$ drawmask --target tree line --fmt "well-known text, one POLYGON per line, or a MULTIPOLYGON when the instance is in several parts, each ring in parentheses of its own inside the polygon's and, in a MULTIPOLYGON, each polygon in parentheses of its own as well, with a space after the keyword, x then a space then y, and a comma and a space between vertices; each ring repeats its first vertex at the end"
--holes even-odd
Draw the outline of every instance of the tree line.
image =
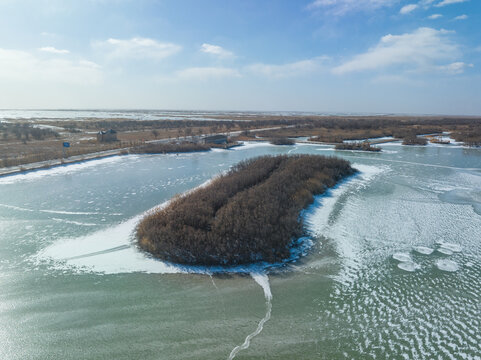
POLYGON ((380 152, 382 149, 379 147, 371 146, 371 144, 367 141, 362 141, 364 142, 343 143, 336 144, 335 147, 336 150, 352 150, 361 151, 380 152))
POLYGON ((20 140, 28 141, 32 139, 37 140, 43 140, 46 138, 58 138, 59 134, 51 129, 45 128, 34 127, 33 125, 24 123, 23 124, 0 123, 0 127, 1 139, 6 140, 13 138, 20 140))
POLYGON ((148 143, 133 147, 129 151, 130 153, 141 154, 150 154, 173 153, 191 152, 200 151, 207 151, 211 149, 210 145, 197 143, 187 142, 181 142, 177 143, 171 142, 169 143, 148 143))

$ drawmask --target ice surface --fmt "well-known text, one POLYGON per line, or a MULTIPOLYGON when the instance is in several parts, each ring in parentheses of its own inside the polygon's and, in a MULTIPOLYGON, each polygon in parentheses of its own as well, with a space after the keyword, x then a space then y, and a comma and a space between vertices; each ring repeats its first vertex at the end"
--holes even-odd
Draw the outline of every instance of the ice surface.
POLYGON ((51 168, 39 170, 30 171, 13 175, 6 176, 0 178, 0 184, 11 184, 24 181, 32 181, 51 176, 56 176, 65 175, 84 170, 90 168, 98 166, 103 166, 109 163, 113 163, 124 160, 122 156, 112 156, 111 157, 101 158, 103 159, 89 160, 80 162, 57 166, 51 168))
POLYGON ((320 234, 328 225, 329 215, 332 211, 336 203, 342 195, 348 191, 353 187, 356 188, 363 187, 376 176, 386 170, 386 167, 381 167, 354 163, 352 167, 356 169, 360 172, 356 177, 350 178, 348 182, 342 183, 334 188, 328 190, 323 194, 315 197, 314 203, 307 209, 303 212, 304 222, 306 224, 309 231, 314 234, 320 234))
POLYGON ((481 193, 479 190, 480 183, 479 181, 479 177, 477 177, 477 182, 473 184, 474 189, 454 189, 443 193, 438 195, 439 199, 444 202, 455 204, 466 205, 472 205, 474 212, 481 216, 481 193))
POLYGON ((255 331, 246 337, 243 344, 235 347, 231 352, 229 356, 228 360, 234 359, 239 352, 248 348, 249 348, 251 340, 260 333, 263 329, 264 324, 269 320, 271 316, 272 306, 271 299, 272 301, 272 296, 269 284, 269 280, 267 275, 263 273, 251 273, 251 275, 256 282, 263 288, 266 299, 267 309, 266 313, 263 319, 259 322, 257 327, 255 331))
POLYGON ((87 223, 75 221, 63 219, 57 218, 52 218, 53 221, 66 223, 69 224, 84 226, 97 226, 97 224, 93 223, 87 223))

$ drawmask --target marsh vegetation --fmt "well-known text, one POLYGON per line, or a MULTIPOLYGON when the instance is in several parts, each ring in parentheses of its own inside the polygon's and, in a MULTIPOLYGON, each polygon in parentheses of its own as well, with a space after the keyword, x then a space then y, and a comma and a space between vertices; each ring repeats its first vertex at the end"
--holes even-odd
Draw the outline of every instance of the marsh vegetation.
POLYGON ((336 144, 334 149, 339 150, 350 150, 361 151, 380 152, 381 148, 373 146, 369 143, 369 142, 366 141, 362 142, 344 143, 336 144))
POLYGON ((292 139, 285 137, 275 137, 277 138, 272 138, 270 141, 271 144, 278 145, 294 145, 295 143, 296 142, 292 139))
POLYGON ((172 153, 194 152, 199 151, 207 151, 211 149, 211 146, 204 144, 188 142, 171 142, 169 143, 149 143, 135 146, 130 149, 130 153, 143 154, 149 154, 172 153))
POLYGON ((207 186, 196 190, 186 195, 175 197, 167 207, 149 214, 139 224, 137 230, 138 243, 141 248, 161 259, 177 263, 196 265, 235 265, 263 261, 273 263, 289 258, 293 241, 303 234, 303 226, 299 219, 300 211, 313 201, 313 196, 324 192, 328 188, 333 186, 341 179, 354 173, 348 161, 337 158, 312 155, 304 155, 285 156, 266 156, 243 161, 231 168, 229 172, 215 179, 207 186))
POLYGON ((414 135, 412 135, 404 138, 402 144, 405 145, 427 145, 428 141, 426 138, 422 137, 418 137, 414 135))

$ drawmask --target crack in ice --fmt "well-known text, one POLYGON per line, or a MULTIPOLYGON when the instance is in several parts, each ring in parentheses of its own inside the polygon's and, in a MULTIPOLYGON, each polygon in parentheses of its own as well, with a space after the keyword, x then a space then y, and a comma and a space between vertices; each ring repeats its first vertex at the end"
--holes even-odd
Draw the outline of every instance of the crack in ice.
POLYGON ((265 315, 263 319, 259 323, 255 331, 248 335, 245 339, 243 344, 235 347, 231 352, 229 356, 228 360, 234 359, 239 352, 248 348, 252 339, 260 333, 263 329, 264 324, 269 320, 271 316, 272 304, 272 295, 269 283, 269 280, 267 275, 263 273, 251 273, 252 278, 263 288, 266 301, 267 310, 265 315))

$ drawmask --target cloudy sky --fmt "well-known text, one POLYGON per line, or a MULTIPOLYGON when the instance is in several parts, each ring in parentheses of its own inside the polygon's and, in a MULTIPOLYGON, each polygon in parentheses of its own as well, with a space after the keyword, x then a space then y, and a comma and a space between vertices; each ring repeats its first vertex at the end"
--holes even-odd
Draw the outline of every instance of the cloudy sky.
POLYGON ((270 110, 481 115, 481 0, 136 0, 0 0, 0 108, 129 108, 229 110, 270 110))

